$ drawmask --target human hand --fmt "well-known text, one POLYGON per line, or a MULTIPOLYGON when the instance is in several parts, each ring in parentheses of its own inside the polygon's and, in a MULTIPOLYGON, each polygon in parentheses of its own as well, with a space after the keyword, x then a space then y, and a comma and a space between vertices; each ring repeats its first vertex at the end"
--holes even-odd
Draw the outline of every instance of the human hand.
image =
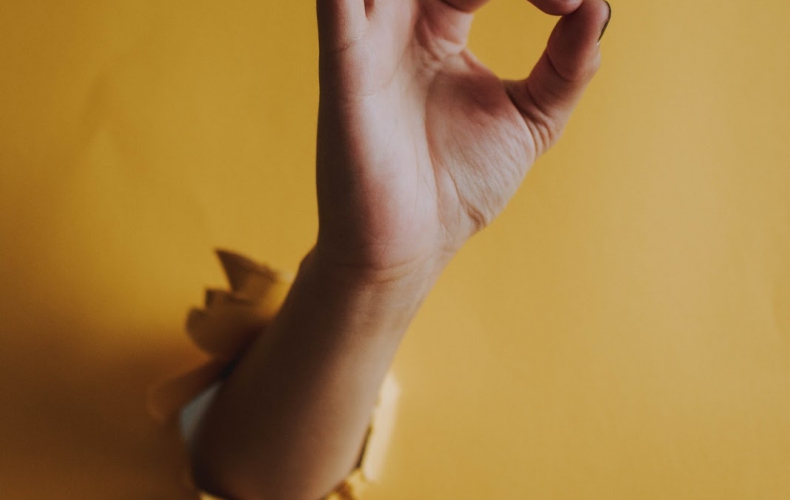
POLYGON ((320 98, 317 153, 317 175, 320 227, 315 253, 320 259, 378 280, 393 280, 415 273, 437 274, 460 247, 499 214, 516 191, 531 165, 558 140, 575 106, 600 64, 599 40, 612 13, 605 0, 529 0, 546 13, 563 16, 552 33, 546 51, 525 81, 502 81, 477 60, 466 46, 473 15, 488 0, 318 0, 320 47, 320 98))

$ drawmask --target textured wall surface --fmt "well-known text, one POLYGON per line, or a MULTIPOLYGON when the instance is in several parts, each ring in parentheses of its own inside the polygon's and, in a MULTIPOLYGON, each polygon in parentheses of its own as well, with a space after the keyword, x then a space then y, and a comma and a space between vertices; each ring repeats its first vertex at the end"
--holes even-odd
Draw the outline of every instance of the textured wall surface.
MULTIPOLYGON (((370 500, 563 499, 790 499, 790 91, 790 2, 771 0, 745 2, 628 0, 614 3, 614 18, 603 42, 604 64, 559 146, 537 164, 504 215, 466 247, 448 269, 413 325, 394 367, 404 392, 383 483, 370 490, 370 500)), ((189 499, 178 478, 184 457, 172 429, 160 429, 147 418, 143 397, 149 383, 199 361, 181 331, 186 309, 200 302, 204 285, 222 283, 213 247, 232 248, 292 271, 313 241, 316 229, 313 164, 317 92, 317 40, 313 2, 100 0, 0 1, 0 284, 0 492, 9 499, 189 499)), ((539 54, 553 22, 525 1, 495 0, 478 15, 470 43, 478 56, 506 78, 524 77, 539 54)))

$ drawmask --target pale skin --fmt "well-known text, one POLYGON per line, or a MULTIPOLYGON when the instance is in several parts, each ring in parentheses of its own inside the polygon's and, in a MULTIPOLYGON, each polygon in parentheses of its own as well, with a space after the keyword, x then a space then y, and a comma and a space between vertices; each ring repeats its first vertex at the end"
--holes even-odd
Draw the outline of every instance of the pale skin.
POLYGON ((321 90, 317 152, 319 232, 316 244, 303 261, 287 300, 268 330, 275 342, 253 344, 230 375, 205 418, 191 451, 196 480, 202 488, 224 498, 240 500, 319 500, 338 485, 356 464, 379 388, 407 328, 444 267, 467 240, 489 224, 504 209, 534 162, 558 140, 573 110, 601 63, 599 39, 612 13, 605 0, 530 0, 547 14, 561 16, 542 57, 526 80, 504 82, 484 67, 465 46, 474 14, 487 0, 318 0, 321 90))

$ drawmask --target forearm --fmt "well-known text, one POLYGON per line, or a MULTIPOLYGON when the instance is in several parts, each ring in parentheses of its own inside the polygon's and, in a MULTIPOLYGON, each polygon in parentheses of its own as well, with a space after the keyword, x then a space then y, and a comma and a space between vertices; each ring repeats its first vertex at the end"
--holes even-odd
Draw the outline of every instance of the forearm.
POLYGON ((312 251, 303 261, 287 299, 264 337, 251 346, 227 380, 206 416, 194 442, 192 453, 197 482, 208 491, 236 499, 317 500, 334 488, 352 469, 358 457, 380 386, 404 333, 436 278, 434 271, 411 269, 387 276, 365 274, 328 265, 312 251))

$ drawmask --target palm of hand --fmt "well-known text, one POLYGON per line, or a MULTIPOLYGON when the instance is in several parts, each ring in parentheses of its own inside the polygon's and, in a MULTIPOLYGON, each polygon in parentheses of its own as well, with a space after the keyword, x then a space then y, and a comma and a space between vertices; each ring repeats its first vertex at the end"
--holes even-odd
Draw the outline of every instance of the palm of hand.
POLYGON ((416 265, 435 265, 453 254, 469 237, 490 223, 502 211, 539 153, 554 141, 561 127, 552 127, 528 90, 517 99, 509 82, 503 82, 476 60, 465 46, 472 16, 438 0, 383 1, 365 34, 322 54, 322 97, 319 117, 318 174, 320 221, 319 243, 346 265, 379 270, 409 269, 416 265))

